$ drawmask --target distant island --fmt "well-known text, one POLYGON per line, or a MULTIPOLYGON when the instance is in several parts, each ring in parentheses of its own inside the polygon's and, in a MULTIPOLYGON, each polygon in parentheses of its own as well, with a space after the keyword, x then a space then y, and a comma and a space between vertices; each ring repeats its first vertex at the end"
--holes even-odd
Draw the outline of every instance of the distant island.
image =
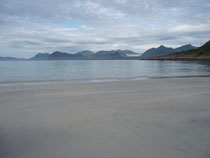
POLYGON ((141 55, 140 54, 130 50, 112 50, 108 51, 104 50, 95 52, 88 50, 81 51, 74 54, 64 52, 56 51, 50 54, 51 53, 39 53, 32 57, 28 59, 21 58, 7 57, 0 57, 0 61, 17 61, 30 60, 28 61, 37 60, 210 60, 210 41, 209 41, 202 46, 198 48, 189 44, 176 48, 166 47, 162 45, 161 46, 157 48, 153 48, 149 49, 146 51, 141 55))
POLYGON ((116 50, 106 51, 104 50, 96 52, 91 51, 87 50, 83 50, 85 51, 78 52, 74 54, 64 52, 56 51, 50 54, 51 53, 39 53, 32 57, 28 59, 21 58, 7 57, 1 57, 0 55, 0 61, 11 61, 34 60, 129 60, 138 59, 139 55, 139 53, 134 52, 130 50, 116 50))
POLYGON ((19 61, 28 60, 23 58, 7 57, 1 57, 0 55, 0 61, 19 61))
POLYGON ((53 54, 44 53, 40 53, 29 59, 30 60, 123 60, 136 59, 139 55, 139 54, 129 50, 119 50, 103 51, 99 51, 95 53, 91 51, 87 50, 86 50, 73 54, 68 53, 64 52, 60 52, 58 51, 51 53, 53 54))

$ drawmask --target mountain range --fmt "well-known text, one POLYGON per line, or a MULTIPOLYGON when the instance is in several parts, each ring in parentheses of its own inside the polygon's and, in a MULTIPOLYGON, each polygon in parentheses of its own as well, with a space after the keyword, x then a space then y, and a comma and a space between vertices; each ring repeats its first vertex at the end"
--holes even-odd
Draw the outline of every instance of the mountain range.
POLYGON ((202 46, 192 50, 184 51, 171 54, 163 56, 151 58, 149 59, 156 60, 208 60, 209 62, 210 58, 210 41, 207 42, 202 46))
POLYGON ((171 54, 177 52, 185 51, 190 50, 196 49, 196 47, 191 45, 192 44, 188 44, 177 48, 166 47, 162 45, 160 47, 156 48, 152 48, 144 52, 140 57, 140 59, 147 59, 160 56, 171 54))
POLYGON ((70 54, 65 52, 61 52, 57 51, 52 53, 53 54, 45 53, 39 53, 33 57, 28 60, 123 60, 136 59, 139 54, 129 50, 119 50, 103 51, 99 51, 95 53, 91 51, 87 50, 85 50, 80 52, 79 52, 75 54, 70 54))
POLYGON ((28 59, 21 58, 5 57, 1 57, 0 55, 0 61, 9 61, 30 60, 135 60, 133 59, 139 60, 137 59, 144 60, 146 59, 151 60, 187 60, 189 57, 189 60, 210 60, 210 41, 207 42, 207 43, 200 47, 196 48, 196 47, 189 44, 176 48, 166 47, 162 45, 157 48, 153 48, 149 49, 146 51, 141 55, 132 51, 128 50, 114 50, 108 51, 104 50, 96 52, 91 52, 93 51, 86 50, 73 54, 68 53, 64 52, 56 51, 50 54, 51 53, 39 53, 32 57, 28 59))

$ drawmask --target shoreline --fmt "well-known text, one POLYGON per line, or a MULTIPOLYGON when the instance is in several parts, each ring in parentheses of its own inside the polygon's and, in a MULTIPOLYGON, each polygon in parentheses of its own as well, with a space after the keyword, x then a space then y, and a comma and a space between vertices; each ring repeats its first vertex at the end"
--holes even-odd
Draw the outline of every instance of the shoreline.
POLYGON ((120 78, 108 78, 100 79, 102 78, 96 79, 83 79, 65 80, 29 80, 11 81, 0 81, 0 87, 3 86, 8 86, 25 85, 36 85, 53 84, 63 84, 61 83, 70 84, 87 83, 103 83, 112 82, 135 81, 148 80, 165 79, 178 79, 199 78, 210 78, 210 75, 183 75, 181 76, 166 76, 142 77, 138 77, 120 78))
POLYGON ((206 62, 210 62, 210 57, 208 58, 171 58, 157 57, 153 57, 155 58, 141 59, 139 60, 144 60, 159 61, 195 61, 206 62))

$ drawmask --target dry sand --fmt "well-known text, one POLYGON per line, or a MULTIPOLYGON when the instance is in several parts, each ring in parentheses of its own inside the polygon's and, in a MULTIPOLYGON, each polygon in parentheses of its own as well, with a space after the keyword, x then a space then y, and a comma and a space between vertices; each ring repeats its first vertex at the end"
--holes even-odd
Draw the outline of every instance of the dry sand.
POLYGON ((3 158, 210 158, 210 78, 189 78, 187 79, 159 79, 135 81, 123 81, 103 83, 85 83, 71 84, 63 83, 40 85, 8 86, 0 87, 0 157, 3 158))

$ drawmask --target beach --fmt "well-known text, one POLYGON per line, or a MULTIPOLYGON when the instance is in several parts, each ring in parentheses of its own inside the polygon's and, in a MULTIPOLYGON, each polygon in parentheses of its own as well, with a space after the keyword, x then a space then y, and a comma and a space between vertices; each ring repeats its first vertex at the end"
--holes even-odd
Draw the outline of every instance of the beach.
POLYGON ((87 83, 71 83, 63 82, 42 84, 14 85, 0 86, 0 157, 3 158, 140 158, 210 158, 210 77, 196 78, 181 78, 151 79, 127 81, 122 81, 87 83))

